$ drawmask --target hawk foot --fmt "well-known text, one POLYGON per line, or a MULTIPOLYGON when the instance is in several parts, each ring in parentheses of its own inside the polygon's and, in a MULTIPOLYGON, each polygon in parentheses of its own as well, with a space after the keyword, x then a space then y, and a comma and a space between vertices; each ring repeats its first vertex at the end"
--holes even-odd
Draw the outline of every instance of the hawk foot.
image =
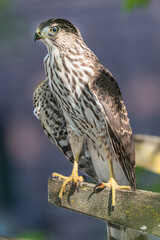
POLYGON ((96 185, 94 189, 95 192, 99 190, 104 189, 106 187, 111 188, 112 192, 112 207, 114 210, 115 204, 115 199, 116 195, 115 193, 116 189, 125 189, 123 190, 127 189, 129 190, 132 188, 129 186, 122 186, 118 185, 114 178, 109 178, 111 179, 107 182, 109 183, 102 182, 96 185))
POLYGON ((78 182, 83 182, 83 178, 82 176, 78 176, 78 173, 73 173, 68 177, 62 175, 57 173, 53 173, 52 176, 53 177, 57 177, 61 179, 64 179, 64 181, 61 188, 58 196, 59 198, 59 202, 61 205, 61 201, 64 191, 65 193, 65 188, 68 183, 71 182, 72 182, 73 185, 77 187, 75 188, 78 188, 78 182))

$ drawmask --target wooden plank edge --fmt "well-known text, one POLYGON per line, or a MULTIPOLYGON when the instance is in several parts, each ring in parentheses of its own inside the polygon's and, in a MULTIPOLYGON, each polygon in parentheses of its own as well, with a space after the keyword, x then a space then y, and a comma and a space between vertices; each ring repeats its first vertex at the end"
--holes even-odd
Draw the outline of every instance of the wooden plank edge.
POLYGON ((90 183, 80 183, 78 191, 70 185, 66 187, 66 191, 63 196, 62 201, 60 206, 59 202, 58 195, 63 181, 58 179, 51 179, 51 177, 48 181, 48 200, 50 204, 75 211, 84 214, 120 225, 150 234, 160 236, 160 193, 155 193, 147 191, 137 190, 133 191, 123 190, 116 190, 116 205, 114 211, 111 210, 111 196, 110 189, 104 189, 98 193, 94 193, 94 189, 95 185, 90 183))

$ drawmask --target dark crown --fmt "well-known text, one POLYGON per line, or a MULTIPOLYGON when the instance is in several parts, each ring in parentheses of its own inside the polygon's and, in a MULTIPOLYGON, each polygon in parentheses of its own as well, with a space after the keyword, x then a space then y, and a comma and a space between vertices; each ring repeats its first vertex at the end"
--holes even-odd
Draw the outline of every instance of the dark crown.
POLYGON ((44 27, 51 26, 55 23, 61 28, 65 30, 67 32, 71 32, 77 35, 78 35, 78 31, 76 27, 70 22, 67 20, 60 18, 56 18, 58 19, 50 19, 46 21, 41 23, 39 26, 40 29, 42 30, 44 27))

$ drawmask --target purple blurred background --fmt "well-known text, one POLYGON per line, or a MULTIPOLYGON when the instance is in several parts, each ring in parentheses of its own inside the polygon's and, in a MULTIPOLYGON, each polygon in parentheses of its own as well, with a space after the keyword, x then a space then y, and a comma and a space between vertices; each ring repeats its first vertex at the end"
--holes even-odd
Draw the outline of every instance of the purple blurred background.
POLYGON ((49 205, 47 201, 47 179, 54 171, 69 176, 72 167, 55 146, 51 144, 44 134, 38 121, 33 115, 32 96, 35 87, 44 77, 43 59, 47 52, 45 46, 40 42, 35 44, 33 40, 34 33, 39 23, 50 18, 59 17, 68 19, 79 28, 86 43, 91 48, 101 61, 112 73, 116 77, 122 92, 128 111, 134 133, 160 135, 160 78, 160 0, 154 0, 148 8, 140 9, 130 13, 123 11, 120 1, 114 0, 76 0, 13 0, 1 0, 0 7, 0 110, 0 226, 0 235, 19 236, 26 232, 40 232, 41 239, 61 240, 65 238, 71 240, 94 239, 106 239, 106 228, 104 222, 85 216, 49 205))

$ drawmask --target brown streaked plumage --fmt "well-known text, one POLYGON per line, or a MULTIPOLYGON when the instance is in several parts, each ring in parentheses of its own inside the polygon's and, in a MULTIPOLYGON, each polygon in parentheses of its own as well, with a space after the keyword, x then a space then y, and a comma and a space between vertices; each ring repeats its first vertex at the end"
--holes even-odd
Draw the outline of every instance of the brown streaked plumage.
MULTIPOLYGON (((56 145, 60 150, 69 160, 72 164, 74 161, 74 159, 70 144, 69 143, 67 130, 66 123, 64 117, 57 104, 49 88, 48 82, 47 80, 43 80, 43 81, 39 83, 34 92, 33 97, 34 114, 40 121, 42 127, 43 127, 44 131, 51 143, 56 145)), ((97 182, 98 180, 95 172, 93 166, 86 142, 84 142, 83 148, 80 156, 79 163, 79 169, 91 177, 97 182)))
POLYGON ((136 181, 134 169, 135 163, 135 152, 133 138, 132 134, 132 130, 130 126, 127 112, 120 90, 116 81, 112 75, 104 69, 92 78, 90 82, 90 87, 95 96, 101 103, 101 109, 103 113, 107 116, 109 136, 116 155, 131 186, 134 188, 136 187, 136 181))
MULTIPOLYGON (((74 158, 74 164, 71 176, 66 177, 56 173, 52 175, 60 177, 65 180, 59 194, 61 200, 65 185, 71 181, 76 184, 83 179, 78 176, 78 165, 80 161, 82 153, 86 154, 86 148, 89 155, 84 160, 89 161, 91 167, 93 164, 94 172, 91 169, 92 177, 97 179, 101 183, 99 187, 104 186, 112 187, 112 205, 115 206, 115 189, 119 188, 128 189, 136 187, 136 181, 134 168, 135 164, 135 156, 133 138, 128 116, 119 87, 115 79, 109 71, 103 66, 95 55, 87 46, 84 42, 79 30, 73 24, 66 20, 62 19, 51 19, 40 24, 35 34, 35 40, 40 39, 47 46, 48 54, 45 58, 44 62, 46 78, 45 84, 50 97, 49 103, 53 101, 55 108, 59 108, 60 118, 63 118, 64 128, 63 135, 67 140, 67 147, 72 154, 72 158, 74 158), (117 183, 124 186, 118 186, 117 183)), ((55 139, 56 132, 52 130, 57 116, 50 117, 46 113, 40 121, 47 132, 52 132, 52 138, 55 139)), ((63 145, 58 142, 56 137, 57 144, 62 150, 67 157, 67 152, 63 151, 63 145)), ((45 108, 52 109, 50 116, 54 114, 54 110, 47 104, 45 108)), ((89 174, 84 166, 81 170, 89 174)), ((56 131, 62 130, 60 126, 56 131)), ((43 106, 40 110, 44 111, 43 106)), ((46 93, 43 98, 46 99, 46 93)), ((42 102, 39 97, 39 102, 42 102)))

